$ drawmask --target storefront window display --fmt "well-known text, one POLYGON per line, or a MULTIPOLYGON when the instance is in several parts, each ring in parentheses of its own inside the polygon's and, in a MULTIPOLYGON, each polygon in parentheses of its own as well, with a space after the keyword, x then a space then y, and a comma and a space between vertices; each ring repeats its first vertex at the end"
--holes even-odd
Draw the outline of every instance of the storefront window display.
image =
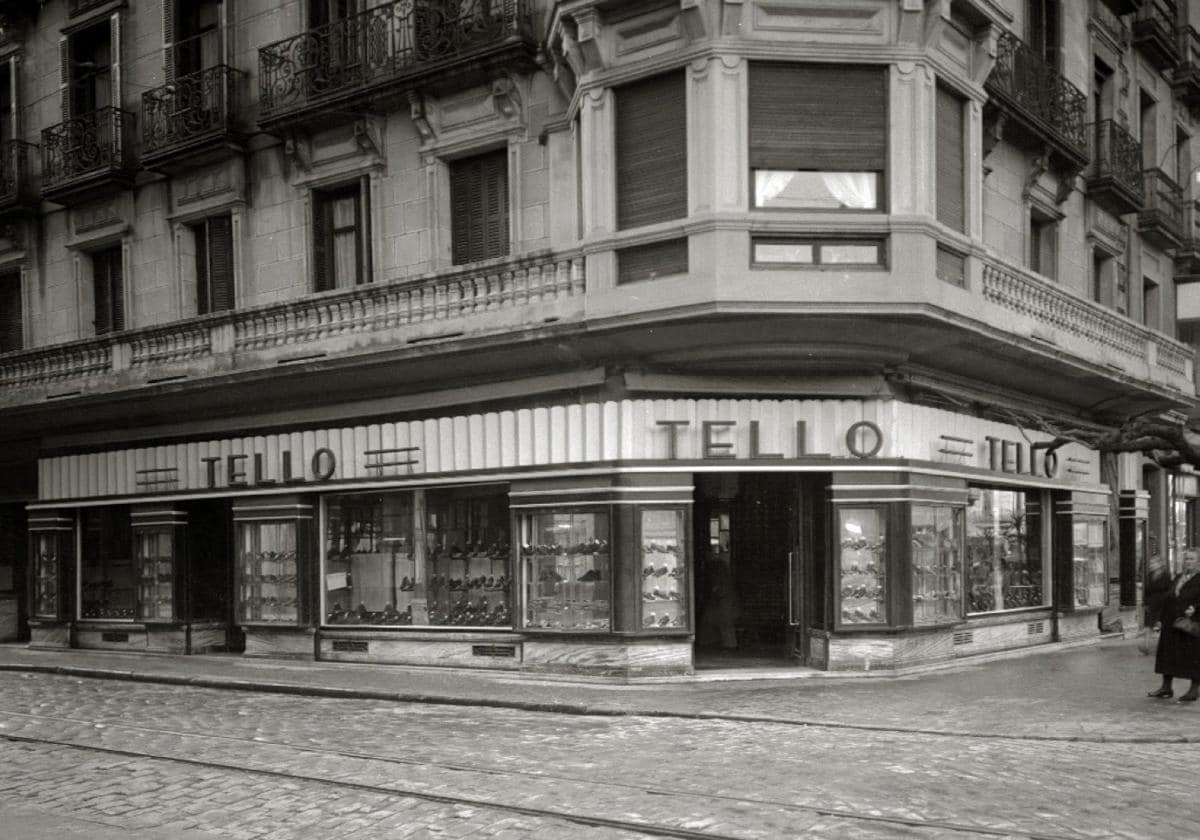
POLYGON ((296 521, 237 522, 237 539, 239 586, 239 620, 244 623, 273 623, 296 624, 299 616, 297 530, 296 521))
POLYGON ((135 538, 136 558, 139 575, 139 618, 150 620, 171 620, 174 616, 174 586, 175 572, 174 539, 171 529, 158 530, 139 530, 135 538))
POLYGON ((441 490, 329 497, 326 501, 325 580, 325 624, 330 625, 503 627, 512 626, 508 513, 505 492, 500 488, 441 490))
POLYGON ((972 487, 966 522, 966 552, 968 612, 979 613, 1041 606, 1045 605, 1044 571, 1041 544, 1041 517, 1035 513, 1025 491, 972 487))
POLYGON ((72 563, 74 535, 73 531, 58 530, 54 531, 39 531, 31 534, 33 561, 33 615, 38 618, 59 619, 60 600, 60 574, 66 570, 72 563))
POLYGON ((130 510, 124 507, 86 509, 82 515, 82 546, 80 570, 80 619, 134 620, 138 613, 138 576, 133 557, 133 543, 130 510))
POLYGON ((641 601, 642 605, 641 624, 642 628, 688 628, 688 595, 686 573, 685 517, 683 510, 643 509, 640 513, 640 547, 641 601))
POLYGON ((1073 602, 1076 607, 1102 606, 1106 603, 1107 589, 1106 558, 1107 554, 1106 523, 1104 519, 1097 518, 1078 521, 1073 523, 1072 558, 1073 602))
POLYGON ((881 508, 839 508, 837 513, 839 541, 839 590, 840 618, 842 624, 884 624, 888 622, 886 592, 887 539, 885 511, 881 508))
MULTIPOLYGON (((611 625, 610 519, 606 512, 542 512, 523 517, 520 538, 525 590, 525 624, 526 628, 585 631, 606 631, 611 625)), ((669 571, 662 577, 669 578, 669 571)))
POLYGON ((913 624, 918 625, 933 625, 960 620, 963 612, 962 577, 963 511, 949 507, 914 506, 911 525, 913 624))

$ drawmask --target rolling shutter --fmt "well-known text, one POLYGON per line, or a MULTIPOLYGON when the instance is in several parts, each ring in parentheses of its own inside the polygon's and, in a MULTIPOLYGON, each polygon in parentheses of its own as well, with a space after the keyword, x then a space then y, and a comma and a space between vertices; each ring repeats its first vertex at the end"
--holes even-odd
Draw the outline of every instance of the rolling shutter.
POLYGON ((962 99, 939 85, 936 96, 936 213, 938 221, 958 231, 965 231, 965 162, 964 111, 962 99))
POLYGON ((164 59, 164 81, 169 84, 174 82, 176 73, 175 22, 175 8, 176 0, 163 0, 162 7, 162 20, 164 59))
POLYGON ((70 40, 64 35, 59 38, 60 85, 61 107, 62 122, 67 123, 71 118, 72 108, 70 40))
POLYGON ((209 219, 208 224, 209 277, 212 311, 216 312, 234 309, 234 286, 232 224, 231 216, 225 215, 209 219))
POLYGON ((622 229, 681 218, 687 216, 687 150, 685 77, 683 71, 676 71, 616 88, 616 140, 617 226, 622 229))
POLYGON ((507 150, 500 150, 453 162, 451 168, 452 261, 456 265, 507 255, 509 251, 508 180, 507 150))
POLYGON ((824 64, 796 64, 772 62, 751 62, 749 80, 750 167, 756 169, 881 172, 886 170, 887 134, 887 74, 883 67, 824 64))

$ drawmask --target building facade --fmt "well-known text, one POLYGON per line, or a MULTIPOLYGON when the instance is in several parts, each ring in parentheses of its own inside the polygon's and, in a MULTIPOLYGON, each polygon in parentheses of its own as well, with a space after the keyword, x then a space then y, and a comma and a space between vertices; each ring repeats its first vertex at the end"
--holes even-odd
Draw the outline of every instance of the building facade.
POLYGON ((1189 544, 1194 475, 1170 475, 1142 457, 1047 445, 1057 428, 1100 428, 1142 412, 1185 414, 1193 408, 1200 279, 1193 136, 1200 116, 1200 11, 1168 0, 667 0, 285 0, 44 0, 10 16, 0 53, 0 633, 43 647, 198 652, 624 675, 682 673, 699 666, 787 661, 827 669, 890 669, 1021 647, 1097 639, 1105 628, 1137 626, 1146 558, 1189 544))

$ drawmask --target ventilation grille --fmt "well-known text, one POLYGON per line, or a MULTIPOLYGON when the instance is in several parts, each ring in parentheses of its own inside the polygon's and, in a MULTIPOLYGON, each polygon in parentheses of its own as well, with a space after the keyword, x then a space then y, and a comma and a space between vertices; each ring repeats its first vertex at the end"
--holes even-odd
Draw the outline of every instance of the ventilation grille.
POLYGON ((956 631, 953 636, 953 645, 963 645, 972 644, 974 640, 974 635, 972 630, 966 630, 962 631, 956 631))
POLYGON ((125 643, 129 642, 130 636, 128 632, 102 632, 101 636, 102 642, 125 643))
POLYGON ((1027 631, 1030 636, 1043 634, 1045 631, 1045 625, 1044 621, 1036 621, 1034 622, 1029 622, 1027 626, 1027 631))
POLYGON ((369 652, 369 642, 361 640, 333 640, 331 649, 335 652, 347 652, 364 653, 369 652))
POLYGON ((479 657, 506 658, 513 658, 517 655, 515 646, 509 645, 481 644, 483 645, 472 645, 472 655, 479 657))

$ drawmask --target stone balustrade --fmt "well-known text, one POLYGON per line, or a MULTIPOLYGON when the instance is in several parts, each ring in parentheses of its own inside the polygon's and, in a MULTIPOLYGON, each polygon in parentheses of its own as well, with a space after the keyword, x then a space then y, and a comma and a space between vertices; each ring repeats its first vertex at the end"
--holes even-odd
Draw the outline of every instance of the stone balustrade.
POLYGON ((1041 324, 1059 333, 1075 337, 1105 349, 1128 361, 1146 363, 1176 376, 1190 378, 1193 353, 1191 348, 1089 300, 1077 296, 1063 288, 1025 270, 993 260, 984 262, 982 277, 982 292, 985 299, 1041 324))
POLYGON ((112 375, 125 374, 134 382, 151 380, 174 365, 203 362, 224 354, 248 354, 289 346, 323 352, 323 341, 345 335, 380 333, 435 321, 456 322, 477 314, 582 296, 585 288, 584 260, 578 253, 529 258, 424 278, 372 284, 280 303, 212 315, 94 338, 0 355, 0 402, 8 402, 3 391, 56 386, 69 381, 86 385, 90 381, 112 382, 112 375))

